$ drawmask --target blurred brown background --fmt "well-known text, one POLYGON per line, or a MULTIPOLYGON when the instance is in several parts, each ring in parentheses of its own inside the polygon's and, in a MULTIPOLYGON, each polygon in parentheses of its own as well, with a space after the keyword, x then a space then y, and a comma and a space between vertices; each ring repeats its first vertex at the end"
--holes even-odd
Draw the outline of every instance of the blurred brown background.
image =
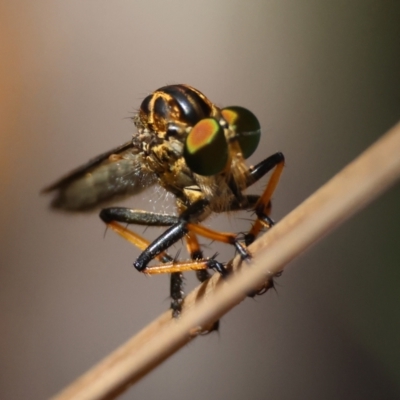
MULTIPOLYGON (((129 118, 147 93, 168 83, 190 83, 219 105, 241 105, 253 110, 263 124, 262 142, 251 163, 279 150, 285 153, 288 162, 274 199, 273 217, 279 220, 392 126, 400 117, 400 55, 399 3, 394 1, 187 1, 4 1, 0 7, 1 52, 0 211, 0 315, 0 398, 5 399, 43 399, 53 395, 169 307, 167 276, 145 278, 131 267, 138 251, 105 229, 96 214, 72 216, 48 210, 49 197, 39 196, 39 190, 67 171, 103 151, 127 141, 135 129, 129 118)), ((399 185, 291 264, 277 283, 277 291, 243 303, 222 319, 220 332, 194 341, 125 394, 121 398, 228 399, 400 399, 400 212, 400 189, 399 185)), ((127 201, 131 207, 168 210, 163 200, 154 206, 154 191, 127 201)), ((224 229, 245 230, 249 223, 242 218, 217 220, 224 229)), ((208 253, 218 250, 222 261, 230 260, 232 249, 210 244, 208 253)), ((196 283, 191 277, 187 279, 188 290, 196 283)))

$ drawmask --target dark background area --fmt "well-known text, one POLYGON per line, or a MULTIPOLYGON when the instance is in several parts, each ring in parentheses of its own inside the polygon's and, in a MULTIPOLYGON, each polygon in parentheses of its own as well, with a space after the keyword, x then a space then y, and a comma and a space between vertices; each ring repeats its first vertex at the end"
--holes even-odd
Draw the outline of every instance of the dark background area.
MULTIPOLYGON (((5 399, 44 399, 56 393, 168 308, 168 276, 146 277, 133 270, 132 263, 139 252, 111 232, 106 232, 96 213, 74 216, 48 210, 50 198, 38 195, 41 188, 93 156, 127 141, 135 130, 130 118, 148 93, 168 83, 189 83, 205 93, 216 105, 241 105, 250 109, 259 117, 263 130, 261 145, 249 162, 254 163, 277 151, 283 151, 288 162, 274 198, 273 217, 278 221, 400 120, 399 2, 392 1, 202 1, 37 1, 3 1, 0 13, 1 60, 0 201, 0 398, 5 399)), ((230 399, 398 399, 400 395, 400 242, 399 184, 350 221, 291 263, 277 283, 277 291, 242 303, 222 319, 220 332, 196 339, 130 390, 121 398, 230 399)), ((173 211, 163 193, 154 189, 123 203, 136 208, 173 211)), ((208 226, 241 231, 248 227, 247 215, 211 218, 208 226)), ((218 250, 222 262, 232 258, 233 249, 206 243, 209 255, 218 250)), ((188 290, 196 284, 190 273, 187 282, 188 290)), ((142 232, 148 237, 158 234, 159 230, 142 232)))

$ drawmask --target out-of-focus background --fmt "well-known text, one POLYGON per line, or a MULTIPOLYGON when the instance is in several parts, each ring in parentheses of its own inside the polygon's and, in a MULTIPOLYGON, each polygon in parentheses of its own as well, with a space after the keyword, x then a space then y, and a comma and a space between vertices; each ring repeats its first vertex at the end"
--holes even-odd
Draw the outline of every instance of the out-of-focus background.
MULTIPOLYGON (((131 267, 138 251, 106 229, 95 213, 76 216, 49 211, 50 196, 39 196, 40 189, 89 158, 127 141, 135 130, 130 118, 148 93, 168 83, 189 83, 204 92, 216 105, 242 105, 254 111, 264 128, 260 147, 250 161, 254 163, 278 150, 285 153, 288 163, 274 199, 273 217, 279 220, 395 124, 400 118, 400 31, 398 2, 360 0, 348 1, 141 1, 2 1, 0 16, 1 43, 0 220, 0 366, 0 398, 5 399, 43 399, 55 394, 168 308, 168 276, 146 278, 131 267)), ((400 399, 400 185, 396 186, 372 205, 290 264, 277 283, 277 291, 242 303, 222 319, 220 332, 196 339, 120 398, 228 399, 400 399)), ((151 190, 124 203, 136 208, 171 210, 161 193, 151 190)), ((210 225, 241 231, 250 223, 244 217, 211 219, 210 225)), ((206 243, 208 255, 218 250, 222 261, 228 261, 234 252, 229 248, 206 243)), ((188 290, 196 284, 192 276, 187 277, 188 290)), ((148 238, 160 233, 141 230, 148 238)))

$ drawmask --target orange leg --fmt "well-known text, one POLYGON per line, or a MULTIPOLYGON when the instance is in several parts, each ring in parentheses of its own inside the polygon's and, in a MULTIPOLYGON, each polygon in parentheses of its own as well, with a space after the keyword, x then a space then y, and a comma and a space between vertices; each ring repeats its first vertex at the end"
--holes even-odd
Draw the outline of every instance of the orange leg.
POLYGON ((284 166, 284 159, 282 159, 276 166, 265 189, 263 193, 260 197, 255 207, 255 210, 258 218, 256 220, 249 231, 246 235, 246 243, 248 244, 252 242, 259 234, 262 229, 266 227, 271 228, 271 220, 267 219, 269 215, 271 206, 271 198, 277 186, 283 170, 284 166))
MULTIPOLYGON (((165 252, 162 252, 154 258, 164 263, 152 266, 147 266, 142 272, 149 275, 156 274, 172 273, 190 271, 197 271, 212 268, 219 270, 219 266, 213 267, 217 262, 212 259, 213 258, 184 261, 176 261, 165 252)), ((149 241, 148 241, 137 234, 115 222, 109 222, 107 225, 115 232, 141 250, 145 250, 149 246, 149 241)), ((190 238, 190 246, 193 250, 201 253, 200 247, 195 236, 190 238)))

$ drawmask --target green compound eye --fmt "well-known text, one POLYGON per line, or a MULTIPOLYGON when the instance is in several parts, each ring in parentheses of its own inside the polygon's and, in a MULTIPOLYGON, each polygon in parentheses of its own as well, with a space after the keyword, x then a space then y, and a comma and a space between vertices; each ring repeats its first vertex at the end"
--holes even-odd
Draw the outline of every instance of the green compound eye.
POLYGON ((239 106, 231 106, 221 110, 222 115, 233 131, 236 132, 237 138, 244 158, 246 159, 252 155, 256 149, 260 141, 261 131, 259 122, 256 116, 249 110, 239 106))
POLYGON ((211 176, 222 172, 226 166, 228 161, 228 146, 225 137, 224 130, 215 118, 205 118, 197 123, 188 134, 184 148, 183 156, 189 168, 197 174, 204 176, 211 176))

